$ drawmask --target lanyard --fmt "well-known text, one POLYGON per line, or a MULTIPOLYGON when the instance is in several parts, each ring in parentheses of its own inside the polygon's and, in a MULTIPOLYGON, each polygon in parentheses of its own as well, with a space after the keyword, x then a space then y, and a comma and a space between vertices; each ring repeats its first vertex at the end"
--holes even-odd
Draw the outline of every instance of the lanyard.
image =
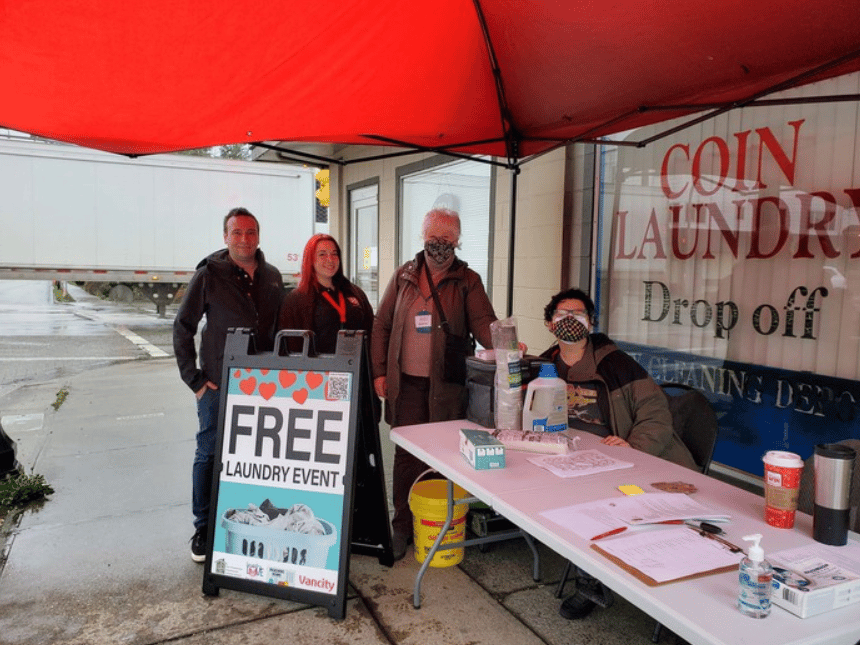
POLYGON ((332 306, 339 314, 341 324, 346 324, 346 305, 344 296, 342 292, 338 292, 339 298, 339 303, 335 303, 334 299, 326 291, 322 291, 322 295, 332 306))

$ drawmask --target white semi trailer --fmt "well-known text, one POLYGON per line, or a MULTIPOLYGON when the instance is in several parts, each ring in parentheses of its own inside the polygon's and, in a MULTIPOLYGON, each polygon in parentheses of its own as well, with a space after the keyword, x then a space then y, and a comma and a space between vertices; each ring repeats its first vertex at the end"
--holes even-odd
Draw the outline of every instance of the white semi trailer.
POLYGON ((156 155, 132 159, 99 151, 43 142, 0 140, 0 279, 26 279, 111 282, 139 286, 156 303, 161 316, 181 285, 188 283, 199 261, 211 252, 224 247, 223 218, 232 207, 244 206, 260 220, 260 245, 268 261, 281 270, 286 284, 296 284, 304 245, 315 230, 315 169, 274 163, 216 159, 183 155, 156 155))

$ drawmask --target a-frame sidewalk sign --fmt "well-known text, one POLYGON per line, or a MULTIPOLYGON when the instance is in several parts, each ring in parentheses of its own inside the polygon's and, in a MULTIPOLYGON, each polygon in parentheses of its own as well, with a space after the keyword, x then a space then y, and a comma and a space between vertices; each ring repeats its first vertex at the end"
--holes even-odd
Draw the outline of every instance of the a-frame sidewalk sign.
POLYGON ((256 353, 250 329, 231 329, 226 340, 203 591, 207 595, 217 595, 220 587, 324 607, 331 618, 344 619, 350 552, 375 555, 384 566, 394 564, 377 419, 377 404, 372 389, 364 332, 340 331, 335 354, 314 354, 312 331, 279 331, 273 353, 256 353), (301 337, 301 353, 289 352, 287 339, 301 337))

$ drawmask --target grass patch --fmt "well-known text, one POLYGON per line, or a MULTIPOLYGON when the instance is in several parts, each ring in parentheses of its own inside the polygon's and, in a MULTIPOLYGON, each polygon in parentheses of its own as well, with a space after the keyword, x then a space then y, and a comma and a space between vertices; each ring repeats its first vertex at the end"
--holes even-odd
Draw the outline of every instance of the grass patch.
POLYGON ((53 291, 54 297, 55 302, 75 302, 75 299, 67 293, 55 282, 53 287, 53 291))
POLYGON ((69 393, 68 388, 64 387, 57 393, 55 402, 51 404, 55 411, 57 411, 63 403, 67 397, 69 393))
POLYGON ((45 500, 47 496, 53 493, 54 489, 46 483, 44 476, 37 474, 28 475, 21 473, 11 475, 0 482, 0 517, 4 517, 14 511, 24 509, 35 503, 45 500))

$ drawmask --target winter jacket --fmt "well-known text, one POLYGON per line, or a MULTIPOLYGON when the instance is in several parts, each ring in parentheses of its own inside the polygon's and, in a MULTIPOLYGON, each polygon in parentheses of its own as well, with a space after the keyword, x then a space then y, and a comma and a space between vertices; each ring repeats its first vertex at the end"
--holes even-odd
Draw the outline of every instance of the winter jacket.
MULTIPOLYGON (((306 293, 293 290, 285 296, 279 314, 277 329, 308 330, 314 331, 314 318, 317 306, 323 298, 319 291, 314 289, 312 293, 306 293)), ((358 329, 366 332, 368 349, 370 345, 370 337, 372 330, 374 318, 372 306, 363 290, 344 278, 342 282, 335 286, 344 294, 348 302, 347 307, 358 306, 362 312, 362 322, 358 329), (358 304, 352 304, 348 301, 352 301, 358 304)), ((300 351, 301 347, 291 342, 290 347, 292 351, 300 351)))
POLYGON ((174 351, 182 380, 196 393, 208 380, 220 386, 224 351, 227 333, 229 328, 251 328, 255 333, 255 346, 258 351, 272 351, 275 326, 283 294, 283 281, 279 271, 265 261, 262 251, 257 250, 257 267, 255 281, 260 289, 259 308, 242 286, 241 269, 230 260, 226 248, 211 254, 199 263, 184 295, 173 326, 174 351), (195 348, 195 337, 198 325, 205 313, 206 321, 201 333, 198 369, 197 362, 198 354, 195 348))
MULTIPOLYGON (((387 396, 385 418, 389 424, 397 425, 397 406, 401 374, 401 352, 409 349, 402 347, 405 325, 414 323, 406 318, 412 304, 420 295, 419 277, 425 263, 424 252, 420 251, 414 259, 399 267, 386 288, 374 322, 371 347, 372 377, 387 376, 387 396)), ((489 325, 497 319, 480 277, 461 260, 456 257, 449 270, 436 284, 441 306, 449 324, 450 333, 462 336, 469 330, 483 347, 493 347, 489 325)), ((466 386, 445 382, 442 377, 445 336, 438 313, 434 305, 431 337, 432 355, 439 358, 433 361, 431 369, 429 406, 431 422, 464 418, 467 400, 466 386)))
MULTIPOLYGON (((674 431, 666 396, 660 387, 640 364, 621 350, 604 334, 590 334, 584 360, 594 366, 593 373, 583 375, 580 370, 573 380, 597 380, 605 386, 598 389, 598 405, 611 433, 622 438, 634 448, 695 470, 699 469, 689 451, 674 431)), ((553 360, 557 366, 561 363, 559 346, 555 344, 541 355, 553 360)), ((564 375, 568 372, 559 370, 559 374, 564 375)))

